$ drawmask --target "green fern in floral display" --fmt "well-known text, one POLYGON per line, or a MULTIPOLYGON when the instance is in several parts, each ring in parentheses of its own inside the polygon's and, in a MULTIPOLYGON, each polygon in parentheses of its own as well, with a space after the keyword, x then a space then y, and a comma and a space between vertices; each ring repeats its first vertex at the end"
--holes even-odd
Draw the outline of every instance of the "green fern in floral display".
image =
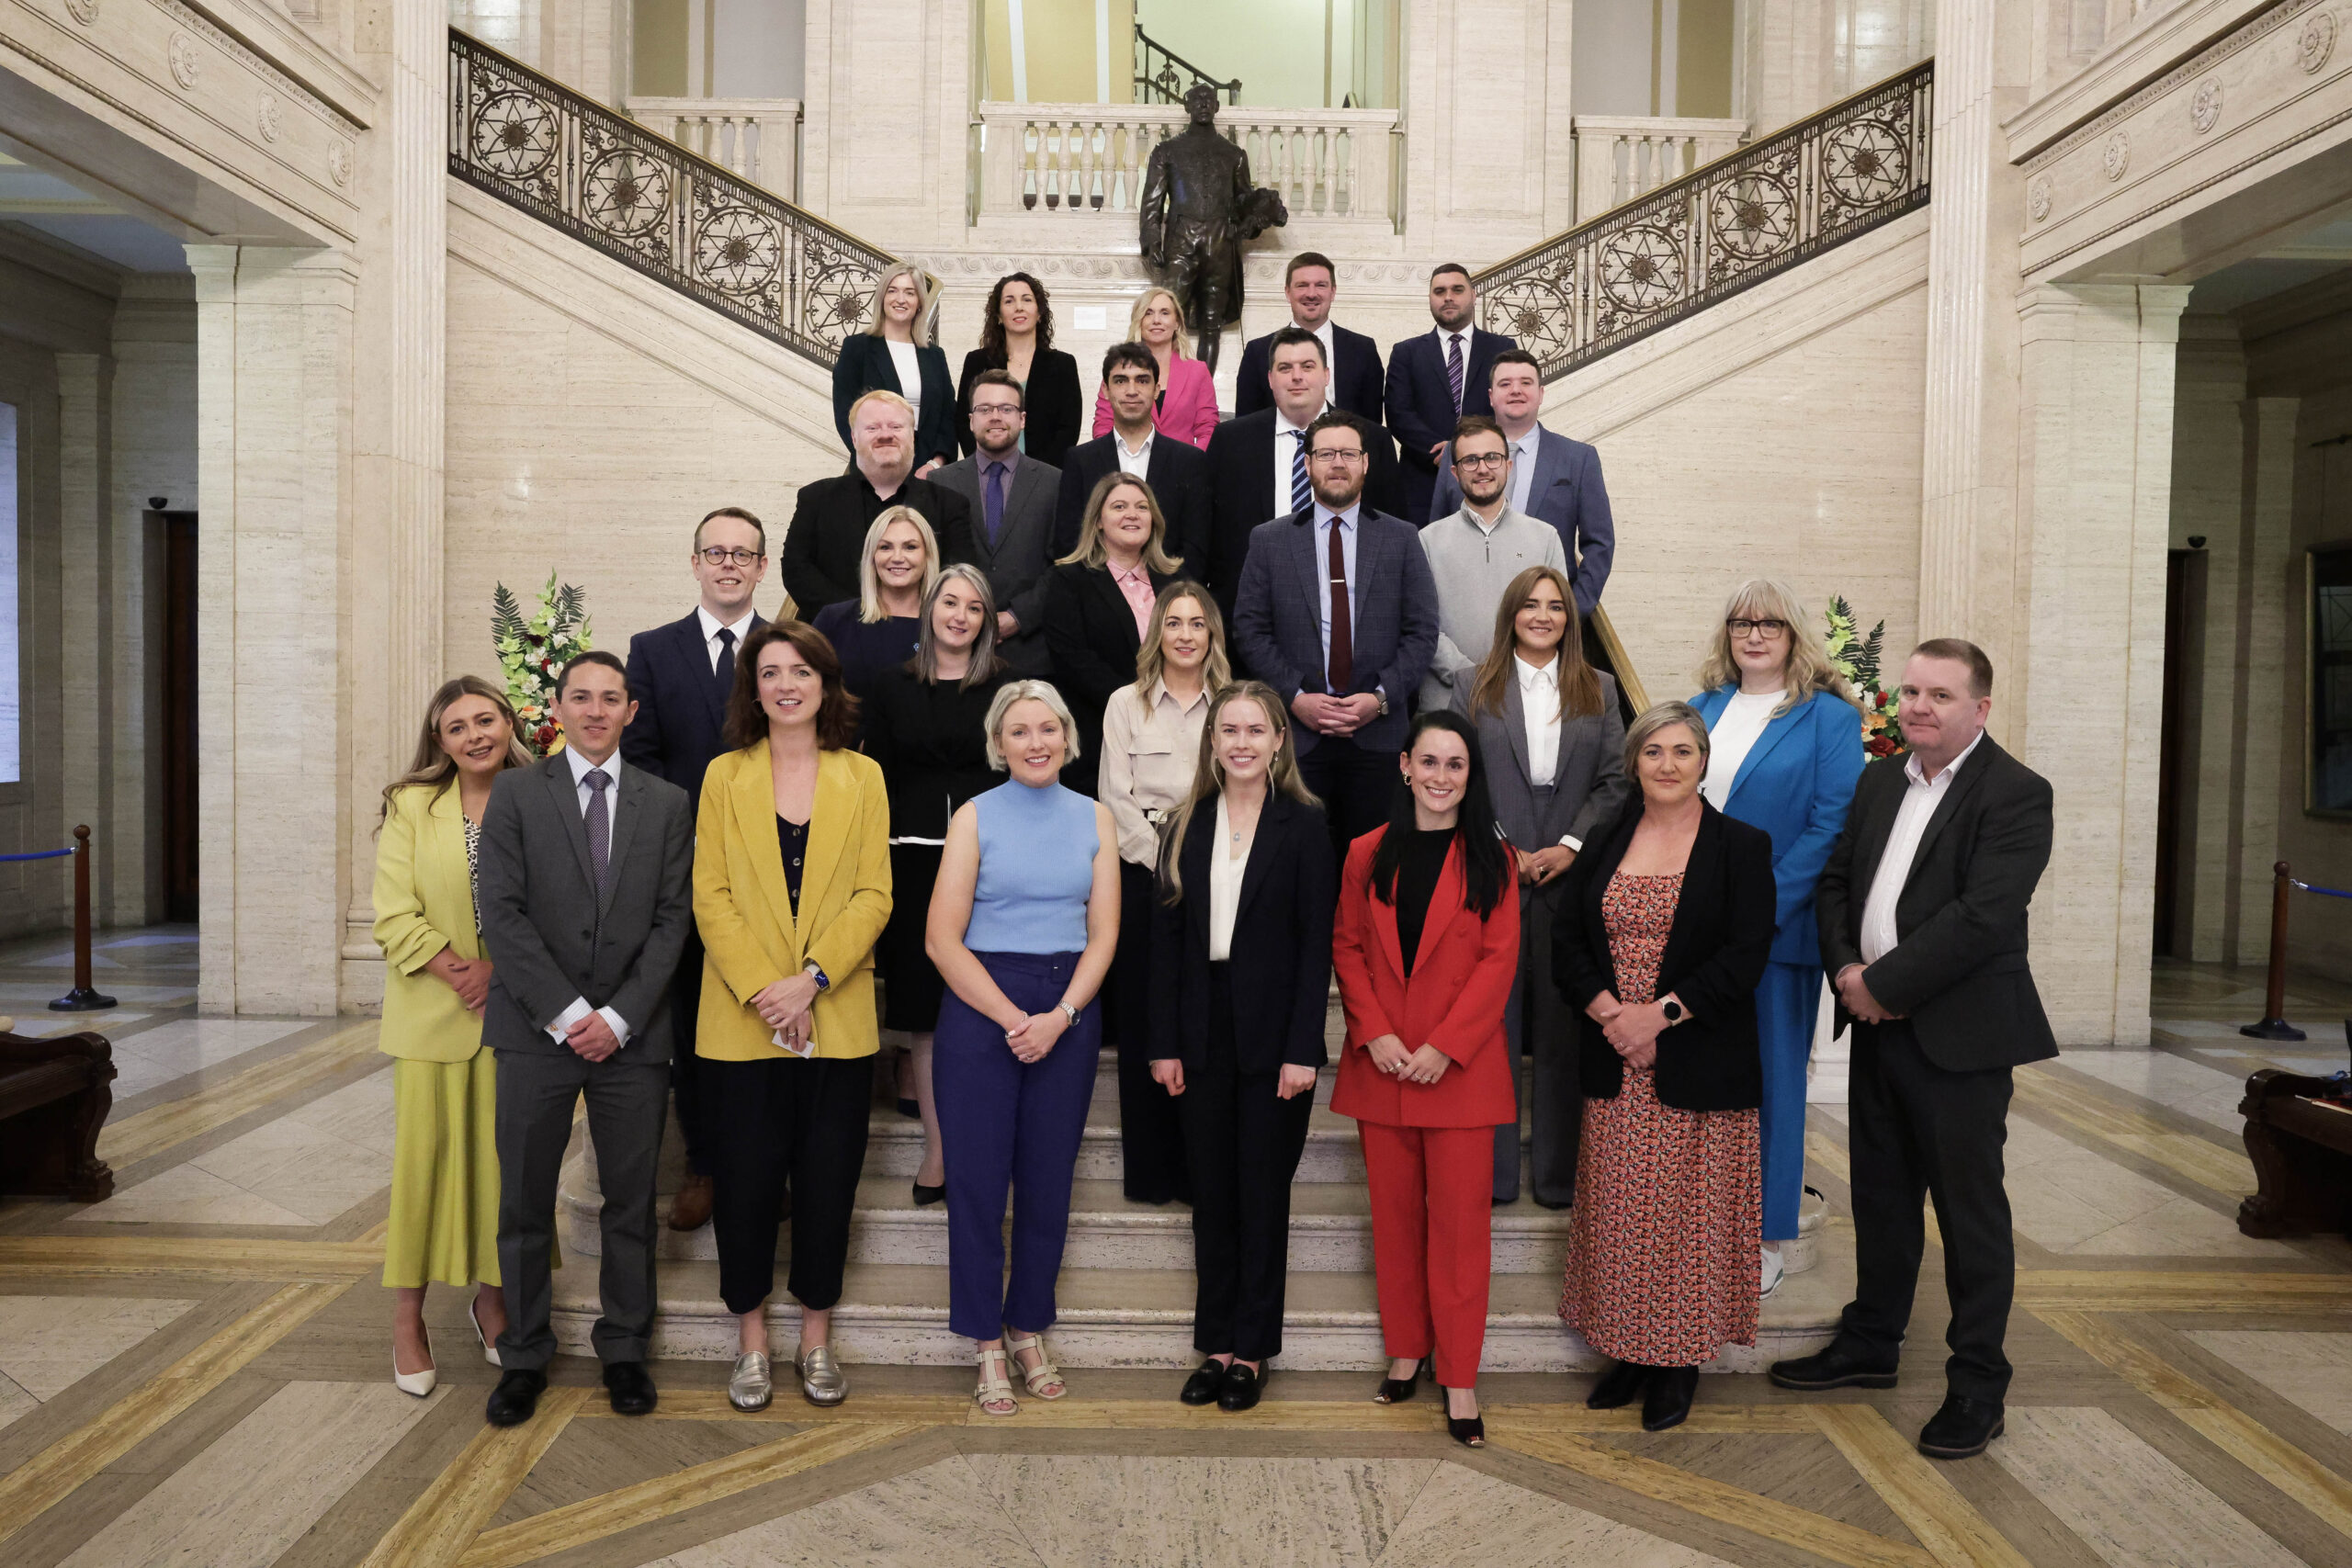
POLYGON ((571 584, 560 585, 553 570, 539 595, 537 612, 526 619, 515 596, 500 582, 493 588, 492 635, 509 701, 516 712, 525 743, 537 755, 548 755, 560 742, 561 730, 556 717, 555 693, 557 678, 569 660, 593 647, 583 590, 571 584))
POLYGON ((1825 646, 1830 663, 1850 682, 1862 706, 1865 750, 1872 759, 1903 751, 1906 744, 1898 725, 1896 698, 1882 685, 1884 621, 1880 619, 1866 636, 1858 634, 1858 618, 1849 603, 1841 595, 1833 597, 1826 615, 1825 646))

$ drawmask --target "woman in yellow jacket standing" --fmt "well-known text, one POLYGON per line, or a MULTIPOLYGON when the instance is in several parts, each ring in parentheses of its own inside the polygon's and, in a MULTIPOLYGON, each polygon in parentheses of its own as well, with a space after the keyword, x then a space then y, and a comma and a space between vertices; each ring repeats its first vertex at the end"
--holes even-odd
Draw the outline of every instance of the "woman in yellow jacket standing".
POLYGON ((388 960, 379 1049, 394 1057, 395 1144, 383 1284, 395 1291, 394 1380, 401 1390, 420 1397, 432 1393, 437 1376, 422 1315, 428 1281, 477 1287, 469 1314, 492 1364, 498 1359, 491 1347, 506 1324, 496 1245, 500 1187, 494 1140, 494 1061, 481 1046, 481 1009, 492 969, 479 939, 473 881, 480 824, 498 773, 534 761, 516 738, 515 715, 500 691, 476 676, 461 676, 444 683, 431 702, 410 771, 385 789, 373 895, 374 937, 388 960))
POLYGON ((830 1344, 830 1311, 840 1297, 857 1183, 865 1158, 874 1058, 878 1046, 872 952, 892 908, 888 799, 879 765, 848 747, 857 733, 856 701, 843 688, 840 660, 829 639, 808 625, 789 620, 762 624, 743 640, 724 736, 734 749, 713 760, 704 780, 696 828, 694 911, 707 953, 695 1047, 709 1090, 714 1162, 714 1215, 723 1300, 740 1320, 741 1353, 729 1385, 729 1401, 742 1411, 764 1408, 772 1396, 765 1305, 773 1288, 778 1228, 787 1178, 792 1197, 789 1290, 803 1309, 795 1364, 810 1404, 839 1404, 848 1389, 830 1344))

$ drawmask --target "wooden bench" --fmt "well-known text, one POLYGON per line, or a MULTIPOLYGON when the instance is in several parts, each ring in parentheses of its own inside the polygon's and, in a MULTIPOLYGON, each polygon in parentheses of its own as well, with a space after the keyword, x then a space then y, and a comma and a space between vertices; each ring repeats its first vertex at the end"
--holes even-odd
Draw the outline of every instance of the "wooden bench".
POLYGON ((117 1076, 107 1039, 92 1032, 43 1039, 0 1032, 0 1193, 62 1197, 80 1202, 98 1202, 112 1194, 114 1180, 108 1166, 96 1157, 96 1143, 112 1104, 110 1083, 117 1076))
POLYGON ((2242 1201, 2237 1225, 2246 1235, 2268 1238, 2307 1235, 2318 1232, 2345 1232, 2352 1216, 2352 1110, 2338 1109, 2318 1098, 2340 1087, 2325 1079, 2265 1068, 2251 1074, 2239 1109, 2245 1118, 2244 1141, 2257 1179, 2258 1191, 2242 1201))

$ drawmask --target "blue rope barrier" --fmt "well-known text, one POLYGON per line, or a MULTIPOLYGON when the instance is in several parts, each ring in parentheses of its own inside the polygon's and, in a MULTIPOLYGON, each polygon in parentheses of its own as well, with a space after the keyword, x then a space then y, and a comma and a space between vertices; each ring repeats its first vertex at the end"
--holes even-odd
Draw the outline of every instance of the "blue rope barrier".
POLYGON ((2290 886, 2299 890, 2341 898, 2352 899, 2352 891, 2342 890, 2312 885, 2290 878, 2290 886))
POLYGON ((36 852, 0 855, 0 863, 20 862, 27 862, 65 857, 75 853, 75 849, 69 848, 36 852))

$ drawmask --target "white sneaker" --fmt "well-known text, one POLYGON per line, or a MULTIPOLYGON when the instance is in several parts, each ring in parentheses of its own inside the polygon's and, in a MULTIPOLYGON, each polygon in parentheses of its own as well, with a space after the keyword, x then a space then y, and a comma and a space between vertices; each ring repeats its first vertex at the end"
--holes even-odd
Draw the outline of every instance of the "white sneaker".
POLYGON ((1760 1247, 1760 1280, 1759 1299, 1770 1298, 1781 1285, 1786 1272, 1781 1250, 1776 1247, 1766 1245, 1760 1247))

